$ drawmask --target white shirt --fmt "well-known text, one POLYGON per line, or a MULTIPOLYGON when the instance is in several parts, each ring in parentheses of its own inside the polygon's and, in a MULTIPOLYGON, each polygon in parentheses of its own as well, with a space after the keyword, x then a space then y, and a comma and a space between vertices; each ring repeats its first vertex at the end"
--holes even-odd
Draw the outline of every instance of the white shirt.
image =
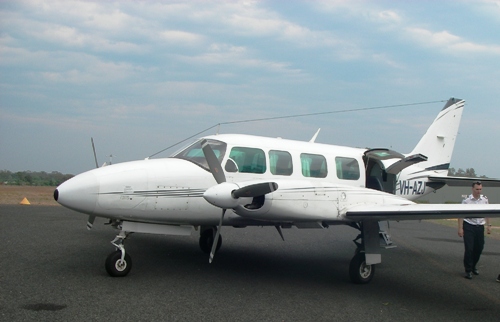
MULTIPOLYGON (((478 199, 475 199, 472 194, 462 201, 462 204, 489 204, 488 199, 486 196, 480 195, 478 199)), ((464 218, 464 221, 472 225, 485 225, 487 221, 483 218, 464 218)))

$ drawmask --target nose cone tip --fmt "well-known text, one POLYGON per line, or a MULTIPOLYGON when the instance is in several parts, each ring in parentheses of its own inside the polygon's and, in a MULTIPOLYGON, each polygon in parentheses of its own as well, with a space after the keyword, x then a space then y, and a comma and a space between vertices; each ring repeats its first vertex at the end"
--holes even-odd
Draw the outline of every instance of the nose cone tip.
POLYGON ((66 207, 83 213, 92 214, 96 207, 99 189, 99 183, 95 175, 90 171, 76 176, 66 181, 56 188, 54 192, 54 199, 60 204, 66 207))

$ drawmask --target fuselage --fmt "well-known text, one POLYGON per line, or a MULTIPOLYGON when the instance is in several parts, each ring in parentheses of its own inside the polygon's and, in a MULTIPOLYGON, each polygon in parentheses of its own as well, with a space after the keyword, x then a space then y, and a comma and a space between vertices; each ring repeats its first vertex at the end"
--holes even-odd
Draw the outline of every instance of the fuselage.
MULTIPOLYGON (((256 182, 272 181, 278 184, 278 190, 258 198, 240 198, 238 207, 228 212, 224 220, 224 225, 242 226, 249 225, 265 225, 278 222, 309 225, 311 223, 326 224, 344 220, 343 209, 354 204, 403 202, 395 195, 396 179, 383 174, 384 165, 380 160, 367 159, 365 155, 366 149, 362 149, 272 138, 229 134, 206 137, 223 167, 227 180, 241 187, 256 182), (377 176, 381 187, 367 189, 367 177, 377 176)), ((57 188, 57 201, 66 207, 91 215, 121 220, 171 224, 212 225, 220 219, 220 209, 209 204, 203 197, 204 192, 217 184, 210 172, 199 140, 169 158, 144 160, 120 163, 95 169, 76 176, 57 188)))

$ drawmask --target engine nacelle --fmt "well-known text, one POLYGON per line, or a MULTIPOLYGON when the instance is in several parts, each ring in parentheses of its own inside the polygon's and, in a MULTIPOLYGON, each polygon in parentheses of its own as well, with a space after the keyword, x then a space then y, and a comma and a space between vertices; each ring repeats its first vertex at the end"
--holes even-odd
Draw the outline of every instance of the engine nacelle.
POLYGON ((207 189, 204 193, 203 196, 208 202, 217 207, 225 209, 229 209, 236 208, 239 204, 238 198, 234 198, 231 193, 240 187, 234 183, 224 182, 207 189))

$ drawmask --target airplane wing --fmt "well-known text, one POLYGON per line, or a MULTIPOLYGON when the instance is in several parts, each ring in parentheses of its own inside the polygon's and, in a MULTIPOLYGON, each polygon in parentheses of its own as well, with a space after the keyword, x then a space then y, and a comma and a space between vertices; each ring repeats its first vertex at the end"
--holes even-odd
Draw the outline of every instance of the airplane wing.
POLYGON ((375 205, 364 205, 354 206, 348 209, 345 214, 346 218, 356 221, 365 220, 376 220, 380 221, 393 220, 393 221, 408 220, 439 219, 450 219, 470 217, 500 217, 500 204, 472 204, 420 204, 398 205, 375 205))
POLYGON ((440 176, 429 176, 429 183, 435 183, 446 184, 450 186, 471 186, 473 182, 480 181, 484 187, 500 187, 500 179, 490 178, 480 178, 462 177, 440 176))

